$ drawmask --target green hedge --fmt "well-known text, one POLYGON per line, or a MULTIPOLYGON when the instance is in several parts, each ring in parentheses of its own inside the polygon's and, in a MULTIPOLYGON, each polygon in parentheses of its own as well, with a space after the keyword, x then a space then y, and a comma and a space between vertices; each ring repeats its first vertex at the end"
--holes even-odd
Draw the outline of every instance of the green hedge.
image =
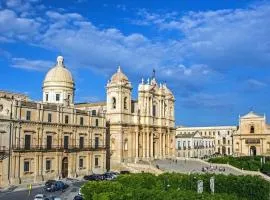
POLYGON ((208 161, 212 163, 229 164, 240 169, 248 170, 253 171, 258 171, 269 172, 270 174, 270 162, 268 156, 266 159, 266 163, 261 166, 261 156, 257 156, 251 157, 250 156, 238 157, 227 156, 225 157, 210 158, 208 161))
POLYGON ((269 199, 270 189, 270 184, 266 181, 260 178, 260 177, 224 175, 215 175, 215 195, 210 194, 209 180, 212 175, 208 174, 197 174, 187 175, 176 173, 164 174, 157 176, 150 174, 144 173, 140 174, 122 175, 118 177, 116 181, 112 181, 88 182, 82 187, 81 191, 86 200, 162 200, 175 200, 179 199, 183 200, 187 199, 194 200, 200 199, 209 200, 215 199, 230 200, 238 199, 239 200, 264 200, 269 199), (197 180, 204 180, 204 194, 197 194, 196 191, 197 180))

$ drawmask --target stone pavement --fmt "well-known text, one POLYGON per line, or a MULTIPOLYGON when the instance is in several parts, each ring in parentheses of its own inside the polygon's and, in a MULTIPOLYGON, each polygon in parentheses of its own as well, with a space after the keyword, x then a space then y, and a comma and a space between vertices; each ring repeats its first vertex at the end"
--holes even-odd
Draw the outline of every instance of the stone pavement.
MULTIPOLYGON (((203 167, 208 167, 212 166, 215 168, 217 165, 219 169, 219 165, 207 163, 199 160, 194 160, 184 159, 182 160, 177 160, 177 163, 172 160, 157 160, 156 159, 155 164, 159 166, 159 168, 165 171, 173 172, 188 173, 205 173, 201 171, 203 167)), ((243 175, 245 174, 240 171, 229 167, 224 166, 225 170, 225 172, 221 172, 218 170, 209 171, 209 173, 224 174, 243 175)))

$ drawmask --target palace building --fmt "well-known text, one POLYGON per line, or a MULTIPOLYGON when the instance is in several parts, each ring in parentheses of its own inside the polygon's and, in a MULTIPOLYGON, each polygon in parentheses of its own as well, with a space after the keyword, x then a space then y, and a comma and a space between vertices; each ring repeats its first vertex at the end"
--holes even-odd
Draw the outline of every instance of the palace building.
POLYGON ((270 156, 270 125, 266 123, 266 115, 262 116, 252 111, 247 114, 243 116, 239 116, 239 127, 235 134, 234 133, 233 138, 234 154, 237 156, 252 156, 259 155, 270 156))
POLYGON ((177 134, 176 137, 176 157, 193 158, 202 158, 210 156, 214 154, 215 152, 214 138, 212 137, 204 136, 203 137, 199 131, 196 131, 192 133, 177 134))
POLYGON ((202 136, 200 137, 212 138, 214 143, 214 151, 211 153, 213 154, 215 153, 221 155, 232 155, 233 153, 233 135, 236 131, 237 130, 237 126, 218 126, 198 127, 187 127, 181 126, 176 128, 176 135, 186 135, 193 134, 197 132, 202 136))
POLYGON ((94 115, 88 111, 77 109, 74 105, 74 97, 75 85, 71 74, 65 66, 63 57, 59 56, 56 64, 47 74, 43 83, 43 102, 32 101, 24 95, 16 94, 5 92, 0 92, 0 186, 11 184, 30 183, 51 179, 82 176, 87 174, 104 172, 106 164, 106 121, 104 113, 99 112, 94 115))

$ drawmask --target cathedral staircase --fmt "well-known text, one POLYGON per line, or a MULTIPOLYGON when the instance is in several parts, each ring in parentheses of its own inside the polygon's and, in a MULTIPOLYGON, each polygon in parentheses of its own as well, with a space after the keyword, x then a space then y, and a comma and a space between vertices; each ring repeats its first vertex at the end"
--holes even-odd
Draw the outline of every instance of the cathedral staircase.
POLYGON ((162 170, 158 169, 150 163, 148 162, 147 164, 143 163, 145 164, 137 163, 123 163, 122 166, 127 170, 128 170, 133 173, 152 173, 158 175, 158 174, 162 174, 163 172, 162 170))

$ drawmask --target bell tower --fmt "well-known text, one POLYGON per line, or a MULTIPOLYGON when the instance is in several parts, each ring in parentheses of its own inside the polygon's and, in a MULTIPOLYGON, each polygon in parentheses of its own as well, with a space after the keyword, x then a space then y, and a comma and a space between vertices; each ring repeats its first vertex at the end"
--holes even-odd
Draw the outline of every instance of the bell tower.
POLYGON ((125 135, 127 135, 127 131, 125 125, 131 122, 131 95, 132 87, 127 77, 121 70, 120 65, 117 71, 111 78, 108 82, 106 87, 107 91, 107 107, 106 118, 109 124, 110 132, 110 156, 111 166, 115 166, 120 163, 124 161, 124 151, 125 147, 124 146, 126 142, 125 139, 125 135))
POLYGON ((117 72, 110 78, 112 79, 108 81, 107 86, 107 114, 108 120, 112 123, 129 123, 130 121, 131 105, 131 95, 132 87, 127 77, 121 70, 120 66, 119 65, 117 72))

